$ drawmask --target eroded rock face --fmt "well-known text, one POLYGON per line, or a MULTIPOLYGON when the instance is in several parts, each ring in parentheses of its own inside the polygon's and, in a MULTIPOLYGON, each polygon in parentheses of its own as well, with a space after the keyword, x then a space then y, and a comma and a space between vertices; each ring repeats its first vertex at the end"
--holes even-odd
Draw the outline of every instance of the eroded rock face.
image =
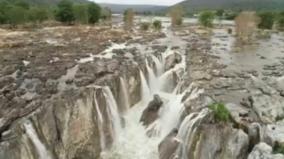
POLYGON ((181 55, 177 53, 174 53, 170 55, 166 58, 165 66, 165 70, 168 70, 174 67, 174 66, 182 61, 182 59, 181 55))
POLYGON ((163 141, 159 144, 159 159, 175 159, 176 155, 175 153, 180 143, 176 137, 178 133, 178 129, 175 129, 167 135, 163 141))
POLYGON ((140 119, 140 121, 143 125, 147 127, 148 126, 152 123, 157 119, 159 115, 159 111, 161 107, 163 104, 163 102, 159 96, 160 95, 154 95, 154 97, 152 101, 150 101, 150 102, 145 110, 144 110, 140 119))

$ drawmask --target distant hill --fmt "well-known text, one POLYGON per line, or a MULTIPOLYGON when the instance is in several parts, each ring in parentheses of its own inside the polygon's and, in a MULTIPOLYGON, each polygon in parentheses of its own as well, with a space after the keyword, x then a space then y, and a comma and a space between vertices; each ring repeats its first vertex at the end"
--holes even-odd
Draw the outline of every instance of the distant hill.
MULTIPOLYGON (((23 1, 28 3, 32 5, 54 5, 58 4, 58 2, 62 1, 60 0, 23 0, 23 1)), ((84 3, 88 2, 88 0, 69 0, 75 3, 84 3)), ((18 1, 16 0, 0 0, 0 2, 6 1, 9 2, 18 1)))
POLYGON ((128 5, 116 4, 104 3, 100 3, 100 6, 105 7, 107 7, 111 9, 113 13, 123 13, 126 9, 130 8, 134 9, 134 11, 139 13, 148 12, 160 12, 162 10, 167 8, 169 6, 163 6, 147 5, 128 5))
POLYGON ((177 4, 179 4, 184 7, 187 12, 193 12, 206 9, 210 10, 214 9, 223 9, 242 10, 284 10, 284 0, 187 0, 177 4))

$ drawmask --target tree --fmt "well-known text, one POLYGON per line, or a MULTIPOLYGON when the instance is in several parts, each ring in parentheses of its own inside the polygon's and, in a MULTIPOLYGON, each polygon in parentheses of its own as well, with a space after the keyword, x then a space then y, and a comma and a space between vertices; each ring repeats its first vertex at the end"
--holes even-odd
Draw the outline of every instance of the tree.
POLYGON ((252 37, 259 23, 259 18, 256 14, 255 12, 249 12, 245 11, 247 12, 241 12, 235 19, 236 28, 236 32, 238 37, 241 42, 248 42, 252 37))
POLYGON ((283 12, 279 13, 279 14, 277 18, 277 23, 278 27, 280 30, 284 30, 284 12, 283 12))
POLYGON ((203 12, 199 15, 199 19, 198 19, 200 24, 205 27, 211 27, 213 26, 213 22, 214 18, 215 17, 213 12, 209 11, 205 11, 203 12))
POLYGON ((224 10, 222 9, 220 9, 216 11, 216 16, 219 16, 217 17, 222 18, 224 14, 224 10))
POLYGON ((44 8, 43 8, 34 7, 30 9, 29 12, 28 18, 30 21, 38 23, 38 22, 40 23, 48 19, 48 11, 44 8))
POLYGON ((176 5, 178 6, 175 6, 170 9, 170 14, 169 12, 171 19, 171 24, 173 27, 182 25, 184 12, 182 7, 180 5, 176 5))
POLYGON ((87 24, 89 20, 88 7, 87 5, 81 4, 76 4, 78 5, 74 5, 73 8, 73 12, 75 17, 75 21, 78 23, 85 24, 87 24))
POLYGON ((9 9, 6 14, 8 23, 14 26, 21 24, 24 24, 22 23, 26 22, 27 18, 27 10, 21 7, 17 6, 13 6, 10 8, 9 9))
POLYGON ((156 20, 153 22, 153 26, 155 30, 161 30, 162 26, 162 24, 160 20, 156 20))
POLYGON ((92 2, 88 4, 88 11, 89 19, 89 23, 93 24, 98 22, 100 18, 101 14, 101 10, 100 6, 95 3, 92 2))
POLYGON ((8 3, 5 1, 1 2, 0 3, 0 24, 3 24, 7 22, 7 15, 6 14, 9 9, 8 8, 8 3))
POLYGON ((124 28, 127 30, 131 30, 132 26, 133 28, 134 22, 134 10, 132 9, 128 9, 124 11, 124 19, 123 17, 124 23, 124 28))
POLYGON ((65 23, 71 24, 75 19, 73 12, 73 3, 71 1, 67 0, 63 0, 59 2, 57 8, 58 6, 56 13, 56 15, 55 16, 58 21, 65 23))
POLYGON ((18 0, 13 4, 15 5, 23 8, 27 10, 30 8, 30 5, 26 2, 22 0, 18 0))
POLYGON ((260 22, 258 26, 259 28, 264 29, 272 29, 274 22, 274 14, 271 12, 262 12, 258 14, 259 18, 260 18, 260 22))
POLYGON ((112 12, 110 8, 106 7, 102 9, 101 13, 101 17, 103 20, 107 20, 107 21, 111 20, 112 16, 112 12))

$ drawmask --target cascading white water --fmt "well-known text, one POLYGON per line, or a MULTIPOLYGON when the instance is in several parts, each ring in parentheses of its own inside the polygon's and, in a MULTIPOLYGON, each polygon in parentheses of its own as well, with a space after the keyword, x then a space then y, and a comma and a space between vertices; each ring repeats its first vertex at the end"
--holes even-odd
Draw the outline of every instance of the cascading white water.
POLYGON ((51 155, 50 154, 43 143, 40 140, 32 124, 32 123, 29 122, 24 124, 25 129, 28 136, 31 140, 35 147, 38 153, 39 157, 39 159, 52 159, 51 155))
POLYGON ((147 82, 145 77, 142 71, 140 70, 141 86, 141 101, 145 103, 147 103, 150 99, 151 101, 151 94, 150 89, 147 82))
POLYGON ((103 126, 104 122, 100 108, 98 104, 96 94, 94 94, 95 107, 97 112, 98 120, 99 120, 98 122, 98 126, 100 138, 100 142, 102 153, 104 153, 106 147, 105 138, 104 132, 103 130, 103 126))
POLYGON ((123 99, 124 103, 123 103, 125 108, 123 109, 128 110, 130 108, 129 93, 128 92, 127 85, 124 79, 125 78, 120 77, 120 81, 121 89, 122 89, 123 99))
POLYGON ((148 74, 148 78, 150 89, 152 94, 155 94, 158 90, 159 92, 159 81, 158 81, 156 76, 153 70, 149 65, 148 61, 146 59, 146 66, 148 74))
MULTIPOLYGON (((170 86, 174 84, 172 76, 174 72, 178 71, 182 68, 185 69, 185 60, 183 59, 181 64, 174 68, 164 73, 164 69, 165 59, 168 55, 172 54, 172 50, 168 48, 164 56, 162 53, 162 62, 160 62, 158 58, 153 55, 150 55, 153 60, 155 64, 155 69, 151 68, 151 66, 146 59, 146 67, 148 74, 148 83, 143 72, 140 69, 141 87, 141 101, 134 106, 125 113, 124 118, 125 119, 124 128, 120 130, 116 141, 111 148, 105 155, 104 159, 159 159, 158 146, 165 136, 175 128, 179 128, 180 120, 181 115, 185 108, 183 102, 182 104, 182 99, 186 92, 181 93, 177 90, 181 87, 181 84, 177 84, 180 86, 170 86), (153 94, 158 94, 164 102, 164 103, 158 114, 159 116, 157 120, 153 122, 149 127, 145 127, 139 122, 141 117, 142 113, 148 105, 149 101, 153 99, 153 94), (174 88, 177 87, 174 92, 165 92, 164 89, 170 88, 174 88), (149 130, 155 134, 151 133, 151 137, 147 136, 149 130), (156 75, 155 73, 153 70, 156 70, 156 75)), ((171 41, 171 38, 166 40, 171 41)), ((182 43, 185 45, 187 43, 182 43)))
POLYGON ((117 139, 119 132, 121 132, 122 127, 121 123, 121 119, 118 111, 118 107, 115 99, 113 95, 113 94, 108 86, 104 87, 103 88, 103 92, 106 99, 107 105, 108 105, 107 108, 109 115, 113 125, 114 130, 113 134, 114 136, 114 140, 117 139))
POLYGON ((154 61, 156 68, 157 72, 157 76, 161 76, 164 71, 164 66, 156 56, 152 55, 151 56, 153 61, 154 61))
POLYGON ((179 129, 178 133, 177 138, 179 141, 183 141, 183 143, 178 147, 177 152, 178 158, 183 159, 188 159, 187 155, 188 149, 187 145, 191 145, 192 144, 186 142, 193 141, 191 138, 194 134, 196 130, 196 128, 201 121, 208 113, 209 112, 208 109, 203 109, 201 112, 197 113, 192 113, 185 118, 182 123, 179 129))

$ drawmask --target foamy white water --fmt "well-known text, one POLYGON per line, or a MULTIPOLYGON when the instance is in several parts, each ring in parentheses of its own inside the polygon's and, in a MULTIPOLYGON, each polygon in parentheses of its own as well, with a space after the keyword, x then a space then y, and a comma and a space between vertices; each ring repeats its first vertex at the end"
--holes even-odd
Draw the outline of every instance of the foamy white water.
POLYGON ((35 147, 39 156, 39 159, 52 159, 51 155, 50 154, 43 143, 40 140, 38 136, 36 131, 33 126, 32 123, 29 122, 24 124, 25 129, 28 136, 31 140, 35 147))
POLYGON ((126 82, 125 82, 124 78, 120 77, 120 83, 122 91, 123 96, 124 106, 125 111, 127 111, 130 107, 129 95, 126 82))
MULTIPOLYGON (((181 87, 181 84, 177 84, 180 86, 172 86, 173 82, 173 73, 185 68, 185 59, 182 59, 182 63, 172 69, 165 72, 164 71, 165 58, 173 53, 169 46, 165 53, 162 53, 162 63, 158 58, 153 55, 150 55, 155 65, 153 69, 146 59, 146 72, 143 73, 140 69, 141 89, 141 101, 130 109, 124 114, 125 123, 125 127, 119 131, 117 139, 111 148, 105 154, 104 159, 159 159, 158 147, 159 143, 163 140, 165 136, 175 128, 179 128, 181 115, 184 110, 184 104, 181 102, 185 92, 181 93, 177 90, 181 87), (164 102, 163 106, 160 110, 158 119, 149 126, 145 127, 139 122, 143 111, 147 107, 149 102, 153 99, 153 94, 158 94, 164 102), (172 87, 176 89, 169 93, 164 91, 172 87), (152 133, 151 137, 147 136, 149 130, 155 134, 152 133), (144 73, 148 73, 148 82, 145 77, 144 73)), ((176 40, 176 38, 168 37, 164 40, 169 43, 172 43, 171 40, 176 40)), ((182 128, 189 127, 187 121, 182 128)), ((191 99, 199 95, 191 95, 191 99)), ((200 92, 191 90, 195 94, 200 92)), ((185 130, 181 130, 185 132, 185 130)))
POLYGON ((109 87, 103 87, 103 92, 105 96, 107 104, 107 109, 111 120, 113 125, 114 131, 113 130, 114 140, 115 140, 119 137, 119 133, 120 133, 122 128, 120 115, 119 114, 117 103, 109 87))

